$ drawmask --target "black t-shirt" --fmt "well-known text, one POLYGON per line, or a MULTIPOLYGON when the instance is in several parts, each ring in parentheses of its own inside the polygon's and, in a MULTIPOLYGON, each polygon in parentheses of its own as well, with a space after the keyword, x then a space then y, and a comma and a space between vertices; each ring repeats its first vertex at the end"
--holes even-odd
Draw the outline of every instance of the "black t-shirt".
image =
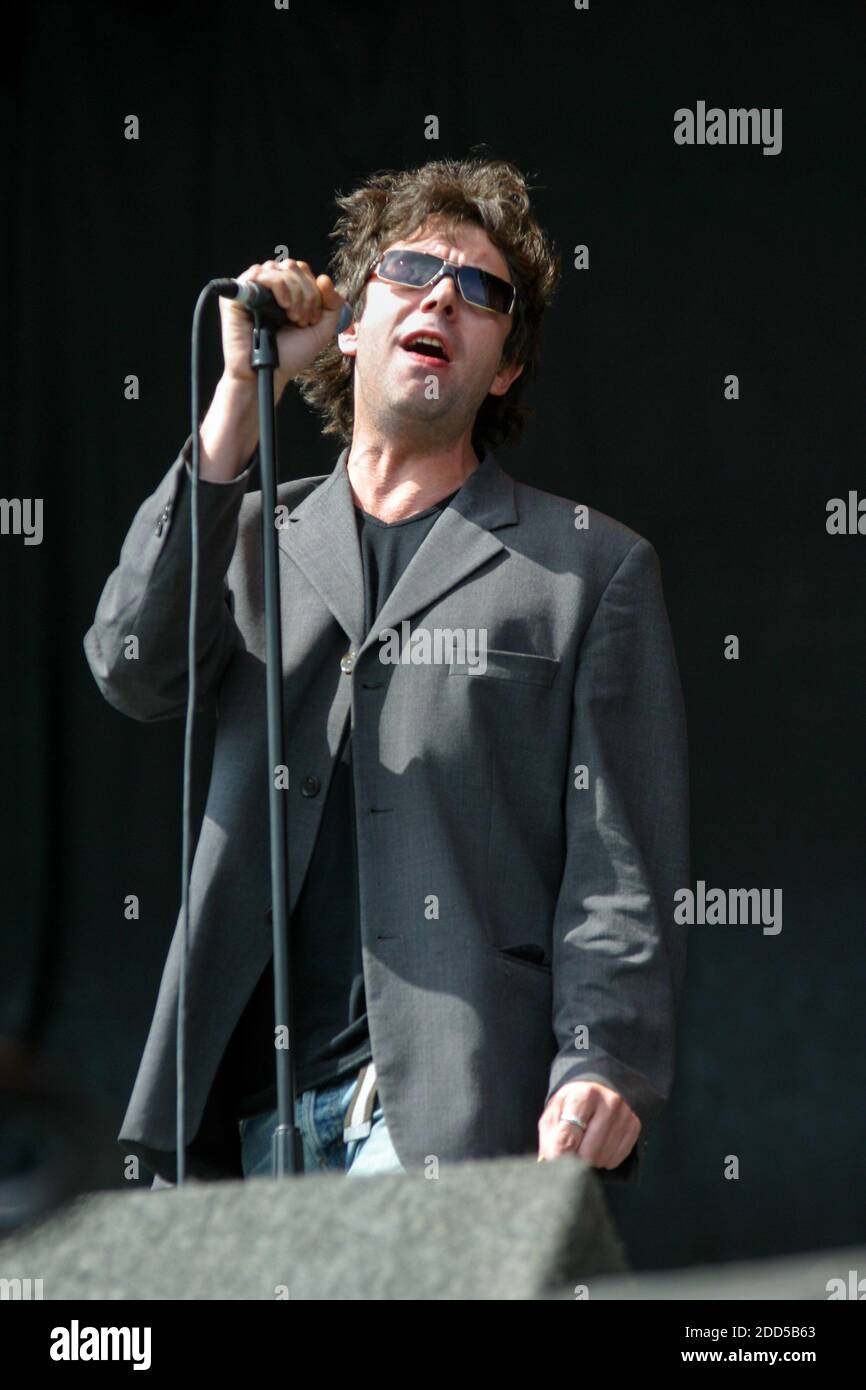
MULTIPOLYGON (((294 1037, 297 1093, 350 1076, 372 1057, 365 1001, 357 880, 350 723, 348 719, 329 788, 318 835, 301 892, 292 915, 290 932, 293 968, 294 1037)), ((276 1106, 274 1039, 274 983, 272 958, 254 989, 229 1044, 230 1065, 233 1069, 239 1119, 276 1106)), ((456 494, 456 490, 424 511, 388 524, 355 507, 365 591, 365 631, 369 631, 394 587, 441 512, 456 494)))

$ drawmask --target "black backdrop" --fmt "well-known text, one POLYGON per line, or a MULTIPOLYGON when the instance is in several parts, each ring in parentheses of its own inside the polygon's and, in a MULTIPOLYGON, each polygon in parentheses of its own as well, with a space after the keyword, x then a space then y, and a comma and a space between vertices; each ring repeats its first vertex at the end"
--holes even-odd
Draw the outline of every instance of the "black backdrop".
MULTIPOLYGON (((182 722, 148 726, 125 719, 99 698, 80 644, 134 511, 170 465, 189 429, 188 342, 193 303, 203 283, 273 255, 275 244, 325 270, 334 195, 373 170, 468 154, 479 142, 529 173, 537 212, 564 257, 562 288, 546 325, 540 378, 527 398, 537 411, 520 446, 497 457, 519 479, 596 506, 648 537, 659 552, 690 722, 693 884, 783 889, 783 931, 702 925, 692 928, 675 1093, 651 1146, 643 1184, 610 1195, 635 1265, 647 1268, 863 1241, 864 1055, 863 658, 866 536, 828 536, 826 501, 866 485, 863 467, 864 16, 860 4, 710 4, 514 3, 443 6, 292 0, 290 6, 214 4, 37 6, 22 9, 23 39, 6 49, 4 249, 3 496, 44 498, 44 542, 2 535, 4 692, 3 1027, 32 1034, 101 1106, 105 1132, 94 1138, 93 1170, 122 1185, 121 1150, 112 1146, 137 1067, 179 901, 182 722), (783 109, 783 148, 676 146, 673 111, 706 104, 783 109), (124 920, 124 895, 141 896, 141 922, 124 920), (590 269, 572 269, 570 247, 589 245, 590 269), (727 633, 741 638, 740 660, 722 658, 727 633), (723 399, 726 374, 739 376, 740 400, 723 399), (740 1180, 722 1177, 729 1153, 740 1156, 740 1180), (124 399, 127 374, 140 377, 141 399, 124 399), (137 142, 122 135, 129 113, 141 120, 137 142), (428 114, 440 117, 440 139, 424 139, 428 114)), ((282 477, 330 472, 338 450, 291 388, 278 413, 282 477)), ((205 402, 220 370, 216 308, 207 333, 205 402)))

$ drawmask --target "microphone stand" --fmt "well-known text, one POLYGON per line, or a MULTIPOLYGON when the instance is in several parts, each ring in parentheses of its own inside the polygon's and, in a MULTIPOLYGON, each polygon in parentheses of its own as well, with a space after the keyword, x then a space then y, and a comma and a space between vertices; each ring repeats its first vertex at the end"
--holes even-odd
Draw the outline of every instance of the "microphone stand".
POLYGON ((289 941, 288 786, 284 790, 276 787, 276 769, 286 767, 284 744, 282 652, 278 552, 275 521, 276 495, 276 453, 273 372, 280 363, 275 334, 287 321, 279 305, 264 304, 251 310, 254 319, 251 365, 256 371, 259 416, 263 565, 265 611, 267 724, 269 769, 269 804, 275 1018, 275 1027, 285 1026, 289 1048, 275 1046, 275 1059, 278 1123, 272 1140, 272 1177, 304 1173, 302 1136, 295 1123, 295 1093, 296 1085, 289 941))
MULTIPOLYGON (((201 310, 211 294, 239 300, 254 318, 250 364, 256 372, 259 424, 259 459, 261 474, 262 537, 266 646, 266 707, 269 771, 269 807, 275 1026, 285 1030, 289 1047, 274 1047, 278 1121, 272 1141, 272 1177, 304 1173, 302 1132, 295 1125, 296 1087, 293 1039, 293 1014, 290 961, 288 803, 275 784, 276 771, 287 767, 284 749, 283 682, 278 552, 276 534, 276 443, 273 374, 280 361, 276 335, 290 320, 269 290, 257 284, 223 278, 210 280, 197 301, 193 322, 192 353, 193 458, 196 462, 199 425, 198 396, 198 348, 201 310)), ((184 758, 183 950, 181 954, 177 1038, 177 1185, 185 1180, 185 1088, 184 1083, 186 959, 189 910, 189 785, 194 701, 189 700, 184 758)), ((194 647, 197 559, 196 490, 192 500, 193 559, 190 616, 190 646, 194 647)), ((349 304, 344 302, 336 332, 345 331, 353 317, 349 304)), ((190 692, 194 687, 195 654, 190 652, 190 692)))

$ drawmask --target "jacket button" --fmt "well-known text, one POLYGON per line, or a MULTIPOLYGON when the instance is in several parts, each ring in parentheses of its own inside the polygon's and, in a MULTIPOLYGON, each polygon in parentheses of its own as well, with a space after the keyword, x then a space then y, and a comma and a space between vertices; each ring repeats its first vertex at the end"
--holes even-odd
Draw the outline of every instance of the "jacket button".
POLYGON ((355 649, 351 650, 342 657, 340 663, 342 672, 347 674, 352 672, 355 662, 356 654, 355 649))
POLYGON ((320 780, 314 775, 305 775, 302 780, 301 787, 302 796, 313 797, 317 795, 320 789, 320 780))

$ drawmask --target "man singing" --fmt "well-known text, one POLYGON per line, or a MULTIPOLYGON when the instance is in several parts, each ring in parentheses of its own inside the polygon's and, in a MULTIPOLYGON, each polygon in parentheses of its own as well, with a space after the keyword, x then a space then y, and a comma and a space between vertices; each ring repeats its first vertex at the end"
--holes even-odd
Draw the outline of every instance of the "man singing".
MULTIPOLYGON (((687 737, 682 695, 656 551, 648 540, 596 509, 513 480, 493 454, 523 430, 519 391, 536 374, 542 318, 558 284, 559 262, 532 212, 524 178, 510 162, 470 159, 378 174, 340 198, 331 273, 315 275, 305 260, 265 261, 242 273, 270 289, 291 321, 278 335, 277 399, 292 380, 343 446, 331 473, 279 484, 277 513, 286 737, 294 1056, 305 1171, 427 1174, 455 1161, 531 1153, 548 1160, 578 1155, 605 1177, 636 1179, 647 1134, 671 1094, 687 928, 673 922, 674 892, 689 882, 687 737), (355 320, 337 336, 337 321, 347 301, 355 320)), ((259 424, 249 314, 233 301, 220 301, 224 371, 201 429, 200 570, 197 670, 200 707, 215 706, 216 731, 208 798, 192 870, 187 1004, 187 1172, 198 1178, 269 1174, 276 1116, 260 495, 253 487, 259 424)), ((84 643, 97 686, 114 707, 139 720, 179 719, 186 712, 190 543, 191 437, 134 520, 84 643)), ((175 1182, 175 1045, 181 939, 178 921, 136 1082, 118 1141, 166 1183, 175 1182)), ((570 389, 571 354, 558 363, 558 389, 570 389)), ((580 496, 579 461, 568 453, 580 496)))

